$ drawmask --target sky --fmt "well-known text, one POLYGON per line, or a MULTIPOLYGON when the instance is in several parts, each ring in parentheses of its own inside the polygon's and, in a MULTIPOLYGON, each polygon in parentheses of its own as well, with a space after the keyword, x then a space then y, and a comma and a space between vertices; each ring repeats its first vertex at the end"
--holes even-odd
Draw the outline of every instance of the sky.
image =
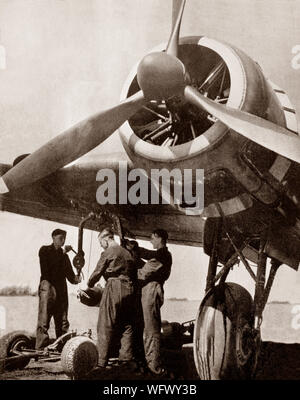
MULTIPOLYGON (((171 1, 146 0, 0 0, 0 45, 6 49, 5 69, 0 69, 0 162, 10 163, 19 155, 31 152, 56 135, 82 119, 102 109, 112 106, 118 102, 123 84, 130 70, 151 48, 167 40, 170 31, 171 11, 171 1)), ((296 0, 188 0, 182 24, 182 36, 203 34, 229 42, 242 49, 260 64, 268 77, 287 91, 292 102, 300 114, 299 85, 294 85, 300 74, 296 60, 298 45, 300 54, 300 7, 296 0)), ((38 251, 41 246, 51 242, 50 233, 61 224, 0 212, 0 287, 19 284, 37 288, 39 279, 38 251)), ((208 262, 208 258, 201 248, 169 245, 174 260, 171 276, 165 286, 165 297, 186 297, 190 299, 199 299, 203 296, 208 262)), ((300 302, 300 274, 285 266, 280 269, 272 290, 270 300, 300 302)), ((83 272, 87 277, 95 266, 100 254, 100 250, 95 233, 86 230, 84 240, 87 264, 83 272)), ((84 159, 115 151, 123 150, 118 135, 114 133, 107 141, 87 155, 84 159)), ((242 283, 253 293, 253 283, 241 264, 231 273, 230 280, 242 283)), ((67 243, 77 247, 77 229, 67 226, 61 226, 68 231, 67 243)), ((146 247, 151 248, 150 243, 142 242, 146 247)))

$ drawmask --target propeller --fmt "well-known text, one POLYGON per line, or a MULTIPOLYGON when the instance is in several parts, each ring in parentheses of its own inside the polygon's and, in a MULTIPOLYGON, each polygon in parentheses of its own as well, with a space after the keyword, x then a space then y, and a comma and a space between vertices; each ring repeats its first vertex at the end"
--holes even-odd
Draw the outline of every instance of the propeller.
POLYGON ((177 57, 178 55, 178 48, 180 27, 186 0, 173 0, 172 17, 172 28, 167 47, 166 52, 157 52, 146 55, 139 64, 137 72, 137 77, 139 85, 142 89, 145 96, 148 100, 160 100, 174 96, 183 96, 184 82, 183 77, 187 75, 184 66, 177 57))
POLYGON ((0 193, 4 193, 8 191, 34 182, 52 173, 90 151, 101 143, 142 107, 145 102, 143 93, 140 91, 113 108, 100 112, 81 122, 55 137, 30 155, 25 158, 3 175, 0 179, 0 193))
POLYGON ((268 149, 289 159, 298 163, 300 162, 300 140, 299 136, 292 133, 286 129, 269 121, 249 113, 223 105, 217 103, 200 94, 197 90, 190 86, 186 86, 184 92, 185 98, 191 103, 207 111, 226 125, 231 129, 237 132, 243 136, 268 149))
POLYGON ((179 35, 182 17, 185 5, 186 0, 173 0, 172 21, 172 30, 168 43, 166 51, 167 53, 176 57, 178 56, 178 49, 179 35))
POLYGON ((294 135, 287 130, 261 118, 214 102, 202 95, 194 88, 189 85, 189 78, 184 65, 177 57, 178 53, 179 34, 182 17, 185 4, 185 0, 173 0, 173 19, 172 30, 166 52, 152 53, 146 56, 139 65, 137 73, 137 80, 142 91, 140 91, 113 108, 101 112, 74 126, 56 137, 13 167, 0 178, 0 194, 36 181, 52 173, 90 151, 101 143, 121 125, 145 105, 147 100, 167 100, 173 97, 178 96, 206 111, 221 121, 231 129, 262 146, 296 162, 300 162, 300 140, 298 136, 294 135))

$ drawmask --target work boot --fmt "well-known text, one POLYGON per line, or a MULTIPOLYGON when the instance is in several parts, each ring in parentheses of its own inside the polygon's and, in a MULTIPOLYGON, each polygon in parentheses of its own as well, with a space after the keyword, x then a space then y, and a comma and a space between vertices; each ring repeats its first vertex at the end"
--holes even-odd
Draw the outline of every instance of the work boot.
POLYGON ((138 359, 137 364, 138 366, 137 371, 139 374, 144 375, 147 373, 147 365, 145 361, 139 360, 138 359))
POLYGON ((168 371, 166 368, 162 367, 158 367, 154 369, 154 368, 148 365, 148 370, 152 376, 154 376, 158 378, 161 378, 174 379, 174 374, 168 371))
POLYGON ((112 366, 107 364, 108 365, 99 365, 99 364, 94 368, 98 370, 108 371, 112 369, 112 366))
POLYGON ((139 366, 137 361, 133 359, 132 360, 120 361, 119 360, 118 364, 120 367, 124 367, 128 369, 133 372, 135 372, 139 370, 139 366))

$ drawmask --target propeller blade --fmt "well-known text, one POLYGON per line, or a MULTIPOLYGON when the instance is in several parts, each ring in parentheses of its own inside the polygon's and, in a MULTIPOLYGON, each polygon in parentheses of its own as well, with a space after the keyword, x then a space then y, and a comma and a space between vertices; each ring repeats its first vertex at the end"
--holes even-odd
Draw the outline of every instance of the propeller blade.
POLYGON ((186 99, 190 102, 211 114, 233 130, 260 145, 289 159, 298 163, 300 162, 300 137, 284 128, 277 125, 267 120, 240 110, 234 109, 217 103, 200 94, 197 90, 190 86, 186 86, 184 94, 186 99))
POLYGON ((182 17, 185 5, 186 0, 173 0, 172 21, 172 30, 167 47, 166 51, 167 53, 176 57, 178 56, 178 49, 179 35, 182 17))
POLYGON ((0 193, 4 193, 8 191, 34 182, 52 173, 80 157, 96 147, 101 143, 142 107, 145 103, 144 97, 141 90, 118 105, 110 109, 98 113, 72 127, 54 138, 6 172, 0 179, 0 193))

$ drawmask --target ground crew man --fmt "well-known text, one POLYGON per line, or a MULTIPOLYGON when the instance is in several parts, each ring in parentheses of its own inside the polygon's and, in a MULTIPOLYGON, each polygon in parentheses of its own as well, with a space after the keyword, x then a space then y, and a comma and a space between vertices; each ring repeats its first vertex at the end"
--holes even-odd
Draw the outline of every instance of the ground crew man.
POLYGON ((71 249, 71 246, 65 246, 65 249, 61 249, 65 242, 66 235, 66 231, 59 229, 55 229, 52 233, 52 237, 53 243, 48 246, 42 246, 39 251, 41 273, 39 289, 39 302, 38 319, 36 339, 36 350, 44 349, 49 343, 49 339, 48 330, 52 316, 54 317, 56 336, 57 338, 68 331, 69 326, 68 317, 68 296, 66 279, 73 284, 78 284, 82 279, 74 274, 67 252, 71 249))
POLYGON ((144 329, 143 336, 145 356, 148 368, 155 374, 161 375, 165 372, 163 368, 160 353, 160 344, 161 318, 160 309, 164 301, 164 292, 163 287, 164 283, 170 276, 172 261, 172 257, 166 245, 168 237, 167 231, 160 229, 156 229, 151 236, 151 242, 155 250, 149 250, 139 247, 139 256, 143 259, 148 260, 142 268, 138 269, 137 275, 141 288, 141 299, 144 323, 144 329))
POLYGON ((108 227, 100 233, 98 237, 100 245, 104 250, 94 271, 88 281, 88 287, 92 288, 99 279, 103 276, 107 282, 103 292, 99 307, 99 315, 97 329, 98 337, 97 344, 99 356, 98 367, 105 367, 108 361, 112 340, 117 331, 121 334, 121 347, 119 353, 119 362, 130 362, 133 358, 133 328, 135 304, 134 283, 136 275, 136 270, 133 259, 130 252, 115 242, 113 233, 108 227))

